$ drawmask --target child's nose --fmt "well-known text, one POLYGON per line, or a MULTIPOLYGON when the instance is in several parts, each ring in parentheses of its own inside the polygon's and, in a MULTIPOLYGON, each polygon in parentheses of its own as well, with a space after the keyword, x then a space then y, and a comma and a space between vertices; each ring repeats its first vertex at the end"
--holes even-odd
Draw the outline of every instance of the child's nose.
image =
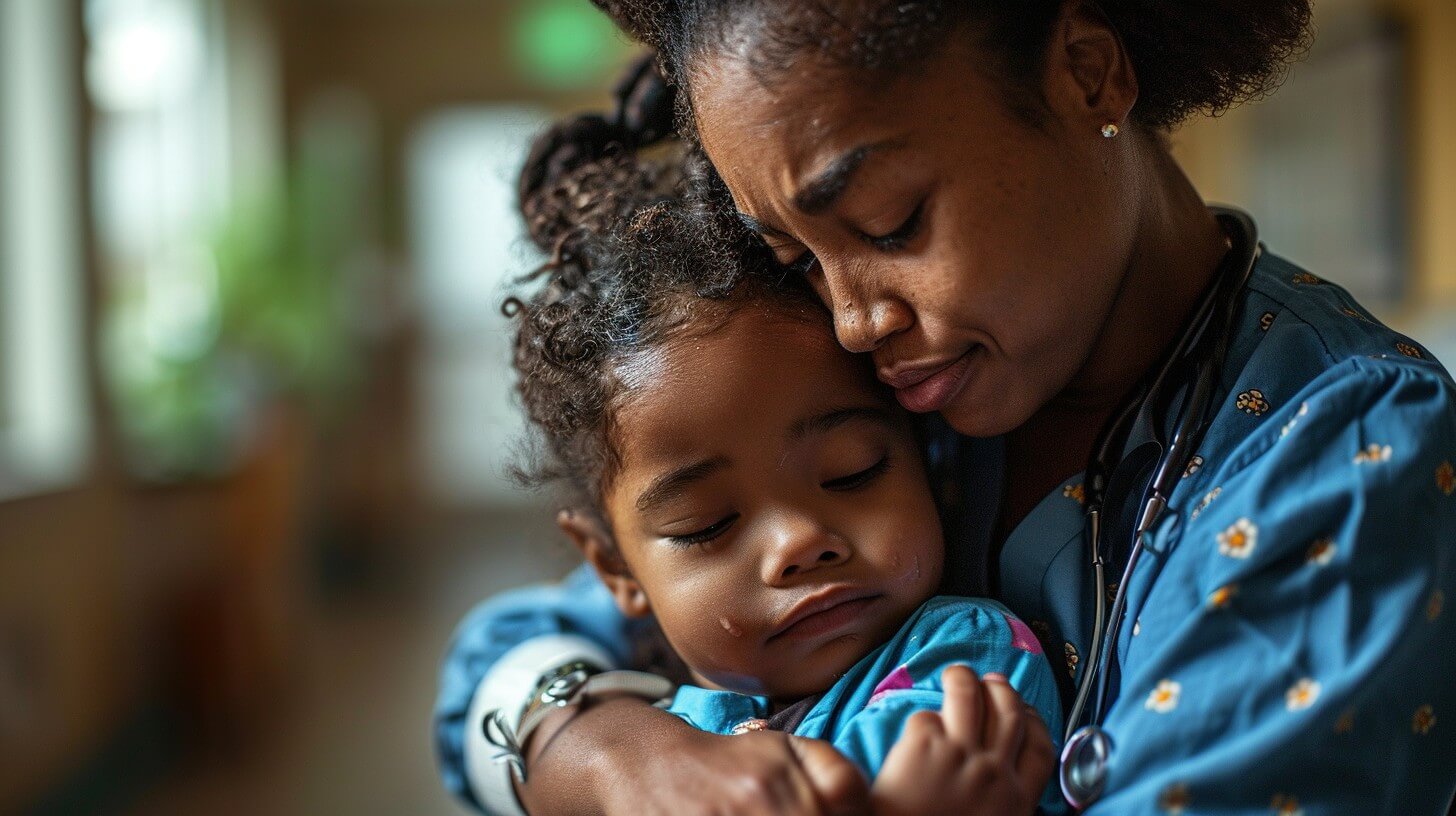
POLYGON ((851 550, 847 542, 840 536, 807 519, 802 519, 775 531, 774 548, 764 562, 764 582, 771 586, 783 584, 814 570, 843 563, 849 559, 851 550))

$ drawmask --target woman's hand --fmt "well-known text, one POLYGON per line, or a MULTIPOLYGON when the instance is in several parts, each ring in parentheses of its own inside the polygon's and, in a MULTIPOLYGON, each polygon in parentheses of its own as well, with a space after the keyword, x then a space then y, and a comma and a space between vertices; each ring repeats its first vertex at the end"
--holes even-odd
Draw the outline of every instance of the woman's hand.
POLYGON ((520 788, 522 800, 532 815, 600 813, 619 816, 762 814, 795 814, 801 816, 856 816, 869 813, 869 788, 857 767, 826 743, 766 731, 729 737, 706 733, 638 700, 622 699, 601 703, 548 722, 532 739, 528 751, 528 783, 520 788))
POLYGON ((875 781, 873 799, 877 816, 900 816, 952 812, 963 814, 1032 814, 1056 764, 1052 740, 1044 723, 1001 675, 988 675, 981 681, 965 666, 952 666, 941 673, 945 697, 942 712, 918 712, 910 718, 875 781))

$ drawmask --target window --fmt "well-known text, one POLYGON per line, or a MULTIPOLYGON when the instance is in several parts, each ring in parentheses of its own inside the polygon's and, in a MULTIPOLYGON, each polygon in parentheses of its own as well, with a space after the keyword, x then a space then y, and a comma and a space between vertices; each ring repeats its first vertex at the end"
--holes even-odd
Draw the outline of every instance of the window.
POLYGON ((425 476, 432 493, 449 506, 506 506, 530 503, 534 497, 518 490, 506 476, 525 426, 512 392, 511 345, 512 323, 501 314, 501 306, 514 280, 541 261, 526 239, 515 201, 515 180, 533 136, 549 121, 541 110, 504 106, 444 111, 423 124, 410 145, 411 217, 419 303, 424 322, 425 346, 420 375, 425 476))
POLYGON ((83 322, 84 311, 79 202, 79 140, 75 101, 77 44, 74 40, 70 5, 49 0, 8 0, 0 6, 0 247, 0 499, 68 486, 82 477, 89 448, 83 322))

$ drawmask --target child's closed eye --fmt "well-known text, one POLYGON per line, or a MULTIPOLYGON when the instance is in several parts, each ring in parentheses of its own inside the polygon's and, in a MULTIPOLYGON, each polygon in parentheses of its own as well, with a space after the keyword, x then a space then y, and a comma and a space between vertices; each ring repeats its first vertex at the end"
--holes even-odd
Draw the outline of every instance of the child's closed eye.
POLYGON ((666 541, 675 548, 685 549, 709 543, 729 530, 739 517, 739 513, 732 513, 710 525, 694 532, 664 536, 666 541))
POLYGON ((848 492, 858 489, 867 485, 884 473, 890 465, 890 457, 887 455, 882 457, 874 464, 869 467, 851 474, 826 481, 821 483, 821 487, 827 490, 839 492, 848 492))

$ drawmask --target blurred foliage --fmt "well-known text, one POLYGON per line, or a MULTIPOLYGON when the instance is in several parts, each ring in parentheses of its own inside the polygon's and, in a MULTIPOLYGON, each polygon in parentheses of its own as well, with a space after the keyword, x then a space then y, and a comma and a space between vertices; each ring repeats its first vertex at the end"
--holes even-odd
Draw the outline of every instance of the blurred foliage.
POLYGON ((260 421, 279 402, 294 405, 325 421, 337 415, 361 376, 363 343, 357 309, 373 279, 361 253, 360 192, 341 168, 319 160, 300 164, 284 182, 238 200, 218 227, 153 264, 132 285, 124 287, 113 301, 107 356, 128 465, 142 479, 164 482, 223 475, 245 454, 260 421))

